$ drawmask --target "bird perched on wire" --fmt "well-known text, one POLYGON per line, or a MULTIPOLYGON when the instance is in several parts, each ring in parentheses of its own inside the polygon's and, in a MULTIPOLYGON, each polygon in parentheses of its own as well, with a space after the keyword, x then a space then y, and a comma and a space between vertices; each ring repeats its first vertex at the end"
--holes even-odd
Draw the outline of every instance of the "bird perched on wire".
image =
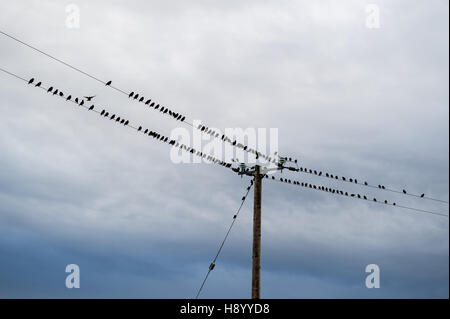
POLYGON ((407 192, 404 188, 403 190, 403 193, 406 194, 407 194, 407 192))
POLYGON ((89 103, 96 95, 92 96, 84 96, 84 97, 89 103))
POLYGON ((93 110, 94 109, 94 105, 91 105, 89 108, 89 110, 93 110))
POLYGON ((82 106, 84 105, 84 100, 82 100, 79 105, 82 106))
POLYGON ((36 87, 40 87, 42 83, 43 82, 39 82, 34 86, 36 87))
POLYGON ((130 93, 128 97, 130 98, 133 97, 134 93, 133 91, 131 92, 130 93))
POLYGON ((60 97, 63 97, 64 96, 63 92, 60 91, 59 94, 60 97))
POLYGON ((79 102, 78 96, 77 99, 76 97, 74 101, 76 101, 74 102, 78 104, 79 102))
POLYGON ((53 93, 53 95, 59 94, 57 93, 59 92, 57 88, 53 93))
POLYGON ((110 86, 112 83, 112 81, 107 81, 109 82, 106 82, 105 86, 110 86))
POLYGON ((35 79, 33 78, 31 78, 28 82, 28 84, 32 84, 33 83, 35 79))
POLYGON ((423 193, 419 196, 422 198, 424 198, 425 194, 423 193))
POLYGON ((66 98, 66 102, 67 101, 71 100, 72 96, 70 95, 66 98))
POLYGON ((48 88, 47 92, 51 92, 53 89, 52 85, 51 87, 48 88))

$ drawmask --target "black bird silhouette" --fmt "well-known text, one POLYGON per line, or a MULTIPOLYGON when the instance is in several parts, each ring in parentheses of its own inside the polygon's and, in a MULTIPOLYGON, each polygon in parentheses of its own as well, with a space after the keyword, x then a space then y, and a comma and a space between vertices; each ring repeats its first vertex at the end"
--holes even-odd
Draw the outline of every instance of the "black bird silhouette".
POLYGON ((113 114, 110 118, 110 120, 113 120, 115 118, 115 114, 113 114))
POLYGON ((110 86, 112 82, 113 81, 109 81, 104 85, 106 86, 110 86))
POLYGON ((404 189, 403 188, 403 193, 406 194, 407 194, 406 190, 404 189))
POLYGON ((142 126, 139 126, 138 130, 136 131, 141 131, 142 130, 142 126))
POLYGON ((58 89, 56 89, 53 93, 53 95, 56 95, 58 93, 58 89))
POLYGON ((107 117, 109 116, 109 112, 106 112, 104 116, 107 117))
POLYGON ((59 92, 59 96, 62 97, 64 96, 63 92, 59 92))
POLYGON ((391 205, 396 206, 396 203, 395 202, 391 205))
POLYGON ((129 121, 127 119, 124 124, 125 126, 129 124, 129 121))
POLYGON ((150 99, 146 101, 145 104, 146 105, 150 104, 151 100, 152 99, 150 99))
POLYGON ((103 116, 105 114, 105 110, 102 110, 100 114, 101 115, 103 116))
POLYGON ((71 95, 69 95, 66 99, 67 101, 71 100, 71 95))
POLYGON ((363 196, 364 200, 367 200, 367 197, 365 195, 363 196))
POLYGON ((386 205, 388 203, 386 199, 384 202, 386 205))
POLYGON ((137 99, 139 96, 140 95, 136 93, 134 97, 134 99, 137 99))
POLYGON ((143 102, 144 98, 145 97, 141 97, 139 100, 139 102, 143 102))
POLYGON ((152 102, 150 105, 150 107, 154 107, 155 103, 156 102, 152 102))
POLYGON ((382 185, 381 187, 384 191, 385 188, 386 187, 382 185))
POLYGON ((419 196, 422 198, 424 198, 425 194, 423 193, 419 196))
POLYGON ((341 180, 346 181, 346 178, 344 177, 341 178, 343 179, 341 180))
POLYGON ((119 122, 120 121, 120 117, 117 117, 116 120, 116 122, 119 122))
POLYGON ((94 105, 91 105, 89 108, 89 110, 93 110, 94 109, 94 105))
POLYGON ((96 95, 92 96, 84 96, 84 97, 88 102, 92 100, 95 96, 96 95))
POLYGON ((185 120, 185 116, 183 116, 180 121, 184 122, 183 121, 185 120))
POLYGON ((28 82, 28 84, 32 84, 33 83, 35 79, 33 78, 31 78, 28 82))
POLYGON ((77 98, 75 98, 75 102, 78 104, 79 99, 77 98))
POLYGON ((47 91, 47 92, 51 92, 53 89, 53 87, 49 87, 47 91))
POLYGON ((119 122, 122 124, 126 121, 123 119, 119 122))
POLYGON ((42 83, 43 82, 39 82, 34 86, 36 87, 40 87, 42 83))
POLYGON ((158 103, 155 107, 155 109, 158 109, 160 106, 158 103))
POLYGON ((364 182, 364 185, 367 186, 369 184, 366 182, 364 182))
POLYGON ((132 92, 129 94, 129 98, 131 98, 134 94, 134 92, 132 92))
POLYGON ((376 198, 373 198, 373 201, 376 202, 377 202, 376 198))
POLYGON ((144 132, 144 134, 147 134, 148 130, 147 128, 144 132))
POLYGON ((84 100, 82 100, 79 105, 82 106, 84 105, 84 100))
POLYGON ((378 188, 381 189, 382 188, 381 185, 378 185, 378 188))

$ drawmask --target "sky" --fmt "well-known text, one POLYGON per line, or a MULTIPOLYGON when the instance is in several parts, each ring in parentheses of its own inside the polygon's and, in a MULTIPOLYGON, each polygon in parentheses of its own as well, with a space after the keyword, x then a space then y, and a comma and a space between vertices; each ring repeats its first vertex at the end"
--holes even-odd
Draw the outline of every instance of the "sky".
MULTIPOLYGON (((298 158, 299 164, 390 187, 449 201, 449 3, 443 0, 419 1, 220 1, 80 1, 0 1, 0 29, 120 88, 144 94, 173 109, 217 128, 277 128, 279 153, 298 158), (373 29, 366 23, 373 12, 366 11, 368 3, 377 5, 380 25, 373 29), (73 3, 79 11, 79 25, 73 29, 69 18, 73 3)), ((5 74, 0 75, 0 298, 194 298, 250 181, 216 165, 203 163, 172 163, 169 146, 112 123, 5 74), (80 271, 80 288, 68 289, 65 285, 67 264, 78 264, 80 271)), ((262 191, 261 298, 449 298, 449 219, 263 180, 262 191), (367 289, 365 267, 374 263, 380 268, 380 288, 367 289)), ((27 79, 32 77, 76 95, 97 95, 93 102, 167 136, 182 124, 129 100, 123 95, 0 34, 0 67, 27 79)), ((252 191, 202 292, 201 298, 249 298, 251 294, 252 191)), ((285 171, 277 177, 297 178, 374 196, 407 206, 448 214, 448 204, 364 188, 285 171)))

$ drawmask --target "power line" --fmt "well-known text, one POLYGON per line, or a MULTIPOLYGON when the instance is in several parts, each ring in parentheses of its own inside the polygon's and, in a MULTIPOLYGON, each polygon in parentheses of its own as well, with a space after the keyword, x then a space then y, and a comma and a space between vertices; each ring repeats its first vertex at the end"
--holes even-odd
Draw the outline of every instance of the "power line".
POLYGON ((287 178, 282 178, 276 179, 273 175, 270 180, 266 174, 266 179, 285 184, 289 184, 303 187, 311 190, 322 191, 329 193, 343 196, 366 201, 368 202, 401 208, 417 212, 431 214, 445 217, 449 218, 449 215, 441 213, 411 207, 400 205, 394 202, 389 202, 386 200, 376 200, 375 197, 371 199, 368 196, 341 190, 334 188, 322 186, 296 180, 292 180, 287 178))
MULTIPOLYGON (((96 113, 110 120, 114 120, 127 127, 135 130, 135 131, 143 133, 161 142, 167 143, 174 147, 178 147, 182 150, 212 162, 226 168, 231 169, 232 167, 232 163, 228 163, 212 156, 199 151, 191 147, 171 139, 152 130, 146 129, 141 126, 134 126, 129 121, 114 114, 110 114, 106 109, 102 109, 102 111, 95 110, 95 105, 88 106, 84 104, 84 100, 77 102, 78 97, 74 99, 69 99, 70 95, 66 97, 63 92, 58 89, 52 87, 48 88, 39 84, 38 88, 51 93, 55 96, 61 98, 67 102, 73 103, 88 110, 96 113)), ((0 68, 1 71, 25 82, 30 82, 28 80, 2 68, 0 68)), ((33 79, 32 78, 34 84, 34 77, 33 79)))
POLYGON ((334 180, 341 182, 354 184, 356 185, 363 186, 376 189, 395 193, 413 197, 425 199, 429 200, 448 204, 450 202, 443 200, 434 198, 424 195, 426 194, 419 195, 410 193, 405 190, 401 191, 385 187, 385 186, 380 184, 377 186, 370 184, 367 182, 362 182, 356 178, 349 178, 326 172, 324 174, 322 170, 299 167, 301 168, 289 167, 285 167, 289 170, 294 171, 301 173, 334 180))
POLYGON ((205 277, 197 293, 196 298, 197 300, 203 288, 205 283, 208 278, 211 271, 215 268, 215 264, 219 255, 220 254, 225 243, 230 233, 230 232, 234 225, 237 218, 246 199, 249 193, 251 188, 253 185, 253 180, 251 180, 251 184, 247 187, 247 191, 244 197, 242 197, 241 203, 237 211, 233 216, 233 219, 225 236, 219 247, 219 248, 213 260, 210 265, 205 277))
MULTIPOLYGON (((155 110, 159 109, 161 114, 165 114, 194 128, 215 138, 219 138, 221 135, 221 140, 230 144, 234 147, 239 148, 250 154, 254 154, 257 158, 262 157, 267 161, 272 163, 277 164, 277 160, 254 149, 250 148, 246 145, 237 142, 237 140, 233 140, 223 134, 222 135, 204 125, 200 124, 197 128, 191 123, 185 120, 186 117, 165 107, 159 105, 150 99, 146 99, 135 92, 128 93, 125 91, 112 85, 110 81, 105 81, 68 63, 25 42, 1 30, 0 33, 11 39, 36 51, 82 74, 103 84, 109 84, 110 87, 134 100, 144 103, 150 107, 154 107, 155 110)), ((378 185, 378 189, 401 194, 430 200, 448 204, 450 202, 430 197, 429 197, 424 194, 419 195, 393 189, 387 188, 382 185, 378 185)), ((368 183, 355 183, 362 186, 377 188, 377 186, 366 184, 368 183)), ((288 159, 291 161, 297 163, 297 160, 288 159)), ((347 180, 339 179, 339 181, 348 182, 347 180)), ((329 174, 333 176, 335 174, 329 174)), ((357 181, 356 177, 354 180, 357 181)))

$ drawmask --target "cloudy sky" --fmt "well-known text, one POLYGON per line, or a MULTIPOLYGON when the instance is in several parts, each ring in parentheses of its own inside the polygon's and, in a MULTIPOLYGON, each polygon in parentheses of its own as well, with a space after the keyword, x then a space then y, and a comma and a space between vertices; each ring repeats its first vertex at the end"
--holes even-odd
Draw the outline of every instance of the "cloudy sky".
MULTIPOLYGON (((139 91, 184 114, 218 128, 278 128, 280 153, 298 157, 300 164, 364 180, 449 201, 449 21, 447 1, 252 1, 65 1, 0 1, 0 29, 128 91, 139 91), (368 28, 366 6, 372 2, 379 7, 380 28, 368 28), (68 28, 66 7, 73 2, 80 11, 79 28, 68 28)), ((193 298, 246 190, 249 181, 213 164, 173 164, 169 147, 35 89, 6 74, 0 75, 0 298, 47 297, 77 298, 82 297, 193 298), (77 263, 81 272, 81 289, 65 288, 65 266, 77 263)), ((262 298, 449 298, 449 219, 264 181, 262 205, 262 298), (380 269, 380 289, 365 288, 365 266, 376 263, 380 269)), ((0 66, 25 78, 37 77, 46 86, 53 85, 75 95, 97 95, 94 103, 167 135, 181 124, 148 109, 91 79, 0 35, 0 66)), ((252 200, 247 201, 201 296, 207 298, 250 297, 251 273, 252 200)), ((449 205, 310 178, 314 182, 362 192, 408 206, 449 214, 449 205)), ((289 171, 282 176, 309 178, 289 171)))

